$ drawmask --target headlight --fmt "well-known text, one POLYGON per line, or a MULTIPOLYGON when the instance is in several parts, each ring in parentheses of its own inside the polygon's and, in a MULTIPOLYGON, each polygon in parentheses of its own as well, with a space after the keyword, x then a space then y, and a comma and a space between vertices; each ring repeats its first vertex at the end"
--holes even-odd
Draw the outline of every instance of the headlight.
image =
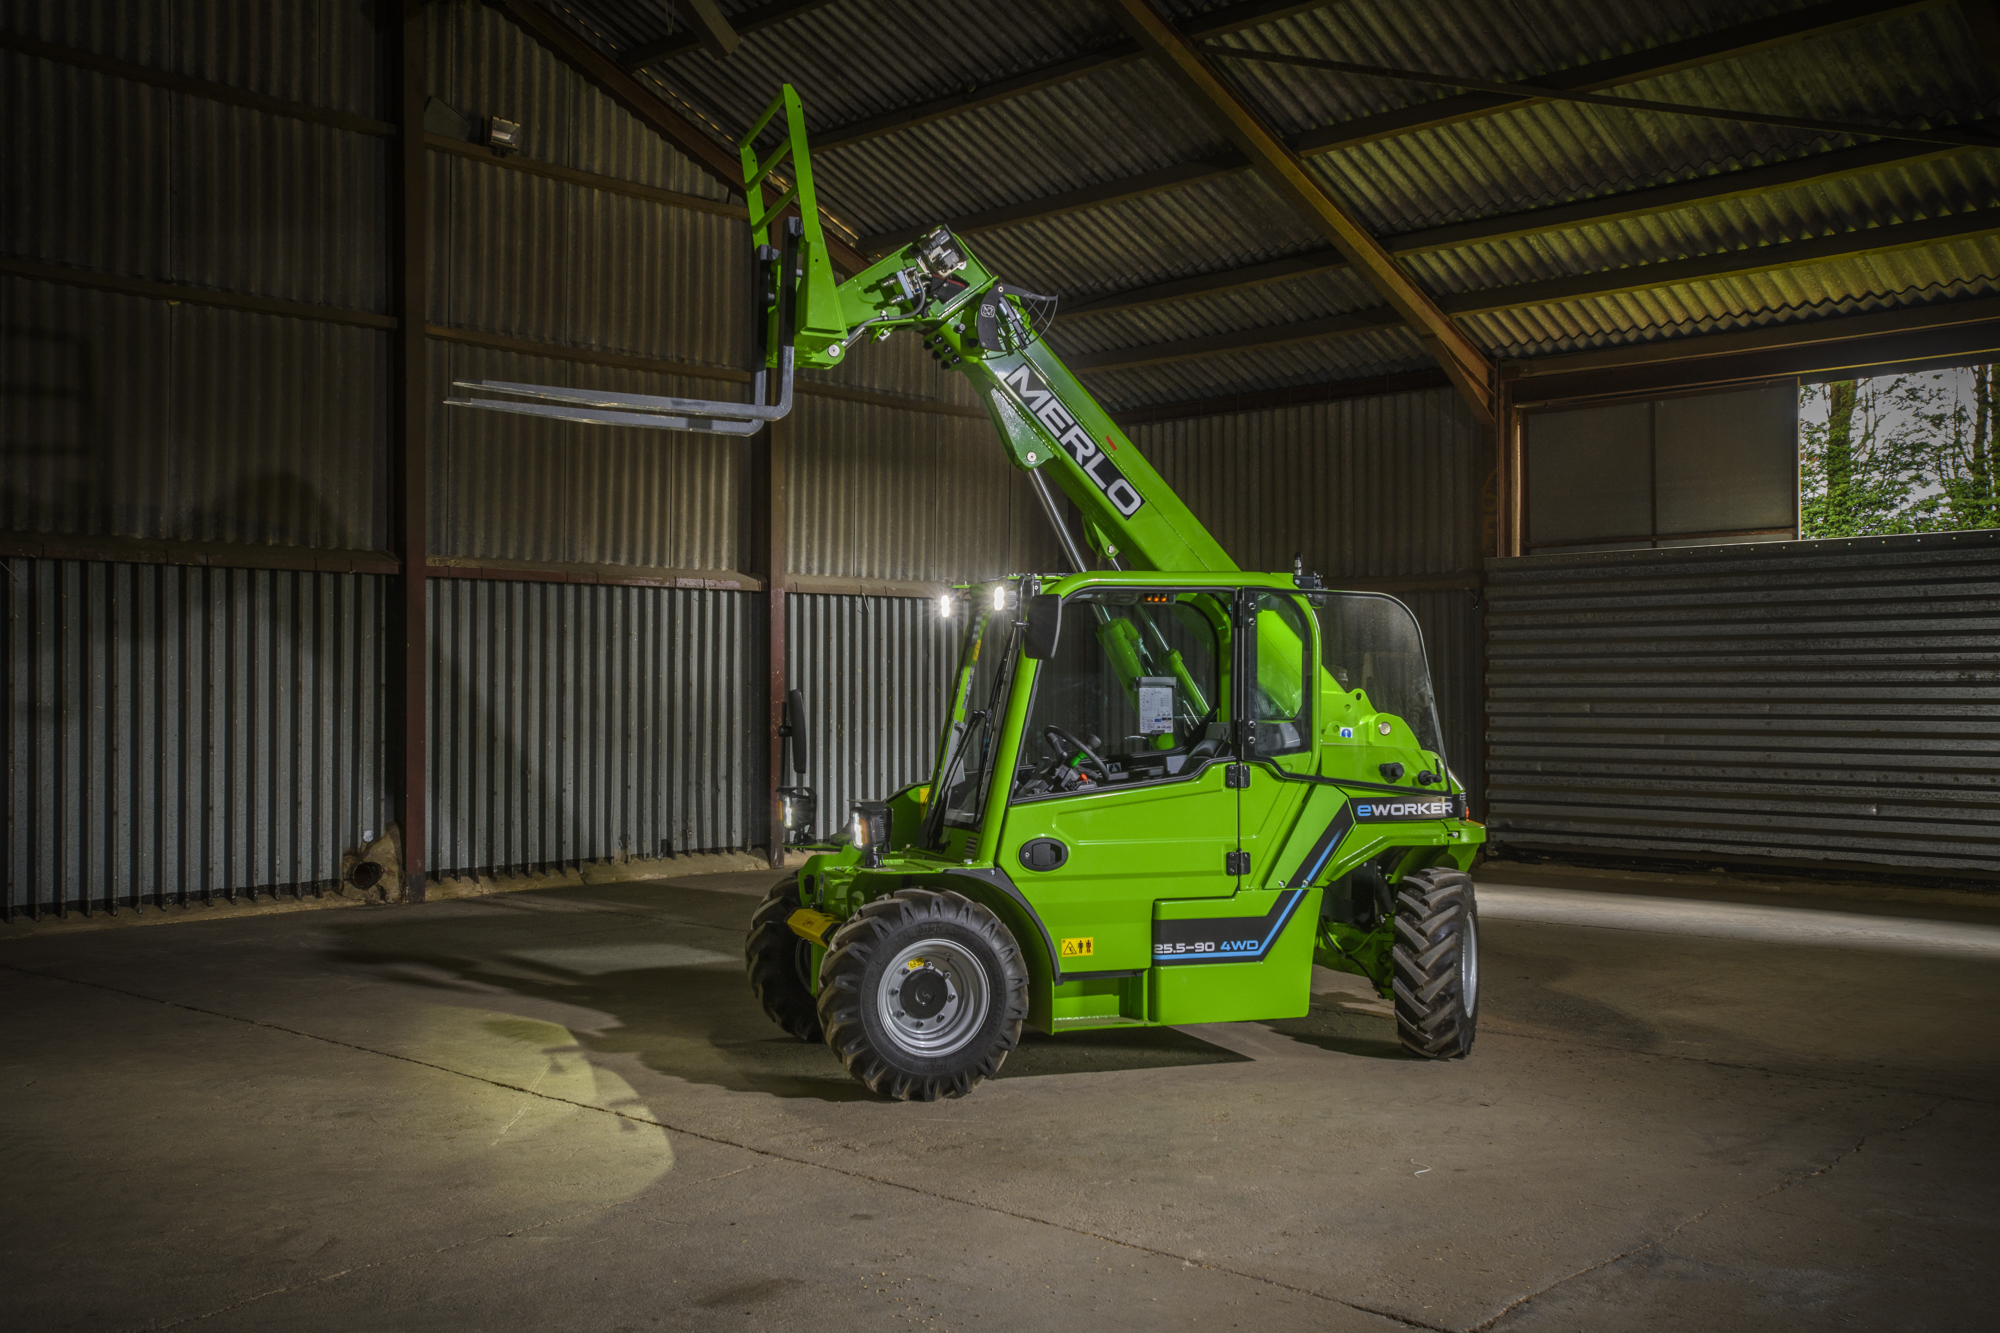
POLYGON ((862 852, 862 863, 869 867, 880 866, 882 855, 889 847, 891 826, 890 811, 887 803, 863 801, 852 805, 849 822, 849 835, 854 846, 862 852))
POLYGON ((997 611, 1003 611, 1008 609, 1009 589, 1006 584, 999 584, 994 587, 992 595, 992 610, 997 611))
POLYGON ((816 798, 812 789, 804 787, 779 788, 780 817, 787 843, 802 844, 811 841, 813 828, 816 821, 816 798))
POLYGON ((939 597, 938 604, 938 611, 941 617, 948 619, 954 615, 957 604, 957 599, 952 593, 946 592, 939 597))

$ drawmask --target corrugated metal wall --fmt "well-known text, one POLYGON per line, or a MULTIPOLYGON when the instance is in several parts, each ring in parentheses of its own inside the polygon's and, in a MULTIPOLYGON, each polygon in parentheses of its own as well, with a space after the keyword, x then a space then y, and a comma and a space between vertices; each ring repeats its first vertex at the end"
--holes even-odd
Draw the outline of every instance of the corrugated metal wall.
POLYGON ((654 394, 715 396, 716 383, 432 341, 429 345, 432 401, 430 536, 433 553, 447 556, 562 563, 601 563, 694 570, 737 570, 749 564, 745 445, 721 436, 582 426, 521 415, 444 407, 454 379, 493 379, 654 394))
MULTIPOLYGON (((796 408, 790 474, 790 572, 813 576, 941 583, 982 580, 1013 572, 1063 568, 1052 532, 1026 477, 1009 464, 988 419, 944 415, 806 395, 796 408)), ((924 370, 910 377, 919 384, 940 373, 926 361, 924 370)))
POLYGON ((762 599, 744 593, 456 579, 431 584, 431 866, 434 873, 498 873, 575 865, 583 861, 748 847, 762 842, 764 815, 762 599))
POLYGON ((1487 461, 1479 427, 1450 389, 1436 389, 1142 425, 1132 433, 1136 444, 1242 568, 1288 571, 1297 553, 1334 586, 1352 580, 1474 573, 1479 568, 1479 512, 1487 461))
POLYGON ((6 811, 4 915, 165 904, 218 895, 318 892, 338 878, 342 854, 381 826, 379 667, 382 580, 375 576, 48 560, 4 562, 6 811))
POLYGON ((819 799, 818 835, 833 836, 852 800, 883 798, 901 786, 928 777, 944 716, 944 705, 962 621, 945 622, 929 599, 795 594, 787 598, 787 664, 791 685, 805 693, 810 733, 807 780, 819 799))
POLYGON ((1133 432, 1135 443, 1243 569, 1289 571, 1296 555, 1334 587, 1387 585, 1410 606, 1423 630, 1451 767, 1482 808, 1482 600, 1477 586, 1480 505, 1488 458, 1480 428, 1450 389, 1437 389, 1143 425, 1133 432), (1469 586, 1421 589, 1401 585, 1455 581, 1469 586))
POLYGON ((1956 870, 2000 870, 2000 532, 1541 557, 1489 562, 1491 833, 1498 846, 1851 862, 1956 870))

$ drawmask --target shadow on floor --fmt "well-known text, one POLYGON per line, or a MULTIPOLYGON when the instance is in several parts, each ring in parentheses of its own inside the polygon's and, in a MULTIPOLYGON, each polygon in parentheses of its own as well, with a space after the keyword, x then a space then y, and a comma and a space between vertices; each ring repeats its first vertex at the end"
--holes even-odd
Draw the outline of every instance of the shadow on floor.
MULTIPOLYGON (((822 1044, 795 1041, 769 1021, 749 990, 740 962, 741 932, 757 899, 668 886, 649 894, 642 912, 625 902, 596 913, 558 893, 517 895, 504 911, 470 919, 376 918, 339 930, 335 961, 410 985, 449 991, 463 1002, 504 1010, 508 995, 599 1017, 564 1021, 583 1048, 594 1055, 633 1057, 658 1074, 725 1089, 837 1102, 873 1098, 822 1044)), ((1082 1074, 1234 1062, 1247 1058, 1170 1028, 1076 1032, 1053 1037, 1031 1032, 1010 1056, 1000 1077, 1082 1074)))
POLYGON ((1091 1073, 1246 1062, 1249 1058, 1170 1027, 1088 1030, 1051 1036, 1037 1032, 1025 1032, 1021 1046, 1010 1054, 998 1078, 1091 1073))
POLYGON ((1420 1060, 1399 1043, 1394 1015, 1381 1013, 1377 1005, 1347 1003, 1335 997, 1317 997, 1306 1016, 1270 1022, 1263 1025, 1276 1033, 1329 1052, 1388 1060, 1420 1060))

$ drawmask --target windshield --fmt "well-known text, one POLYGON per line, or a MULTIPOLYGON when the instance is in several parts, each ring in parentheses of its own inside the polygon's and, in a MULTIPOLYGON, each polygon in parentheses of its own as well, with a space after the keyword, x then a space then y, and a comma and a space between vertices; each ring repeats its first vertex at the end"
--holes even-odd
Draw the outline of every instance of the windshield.
POLYGON ((978 824, 991 774, 993 754, 1006 701, 1006 683, 1010 677, 1011 642, 1015 626, 1008 612, 988 612, 970 630, 968 686, 962 698, 955 700, 952 715, 953 740, 947 750, 940 776, 942 818, 947 827, 969 828, 978 824))
POLYGON ((1420 631, 1412 612, 1399 600, 1382 594, 1327 593, 1310 596, 1321 627, 1323 664, 1345 691, 1363 691, 1373 709, 1402 718, 1411 728, 1421 747, 1444 758, 1441 734, 1420 631))
POLYGON ((1228 599, 1213 594, 1122 589, 1086 592, 1066 599, 1057 652, 1040 664, 1035 692, 1019 756, 1013 794, 1018 800, 1073 791, 1085 785, 1158 781, 1197 771, 1207 761, 1228 754, 1229 727, 1219 714, 1222 643, 1219 627, 1227 624, 1228 599))

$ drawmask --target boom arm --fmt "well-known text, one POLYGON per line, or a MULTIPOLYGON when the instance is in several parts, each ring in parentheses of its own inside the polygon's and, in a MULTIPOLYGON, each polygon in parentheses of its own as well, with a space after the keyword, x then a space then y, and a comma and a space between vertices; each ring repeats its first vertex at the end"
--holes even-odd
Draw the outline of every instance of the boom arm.
POLYGON ((839 288, 851 328, 872 325, 880 338, 899 326, 914 328, 943 366, 964 374, 976 385, 1014 466, 1055 484, 1085 517, 1085 538, 1097 554, 1136 569, 1226 571, 1236 566, 1045 342, 1034 325, 1038 311, 1054 302, 1006 285, 955 237, 941 229, 877 262, 839 288))

